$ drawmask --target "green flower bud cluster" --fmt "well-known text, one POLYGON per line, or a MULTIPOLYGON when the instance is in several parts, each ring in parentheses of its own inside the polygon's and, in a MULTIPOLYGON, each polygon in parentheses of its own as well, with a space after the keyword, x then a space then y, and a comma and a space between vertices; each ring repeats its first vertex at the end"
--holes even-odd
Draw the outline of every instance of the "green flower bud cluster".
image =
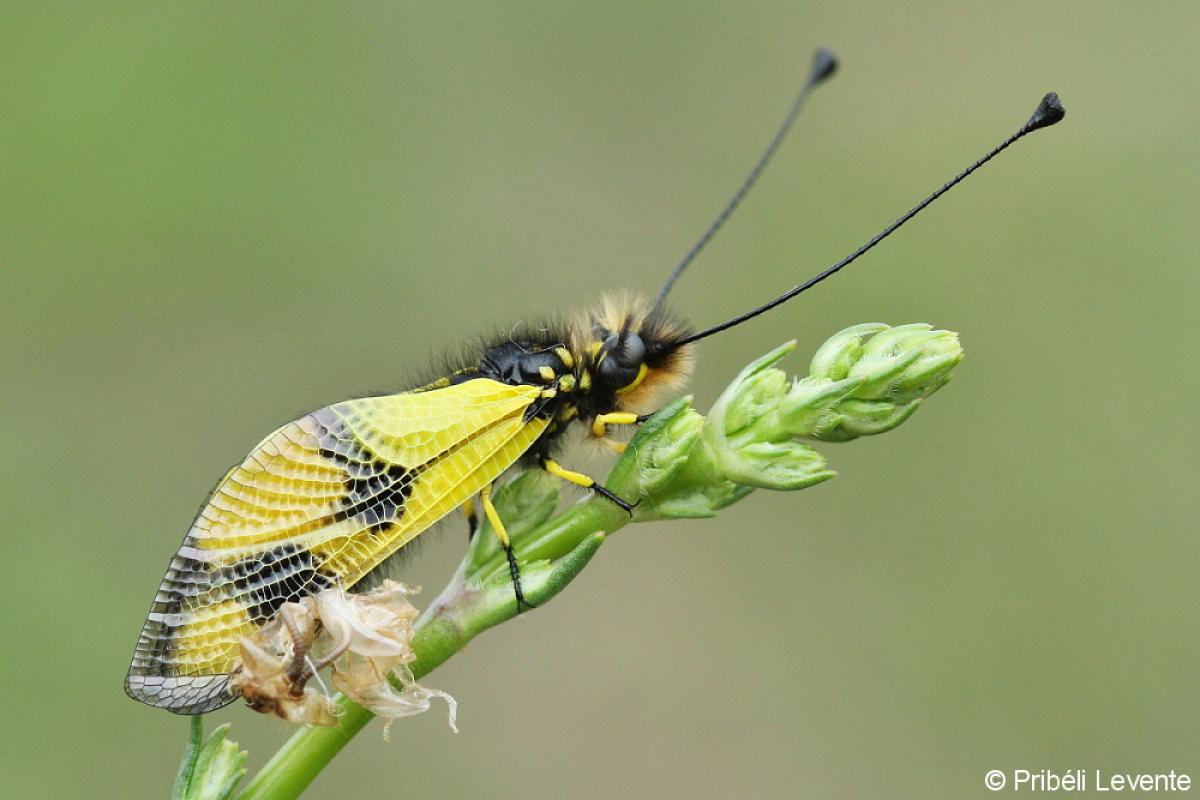
POLYGON ((964 357, 956 332, 932 329, 927 324, 912 324, 890 327, 879 322, 851 327, 832 337, 818 350, 811 363, 809 377, 796 384, 812 391, 831 391, 836 386, 849 390, 810 431, 799 435, 823 441, 847 441, 862 436, 879 434, 894 428, 914 413, 921 402, 945 385, 951 379, 951 371, 964 357))
POLYGON ((754 489, 799 490, 834 477, 823 456, 801 440, 844 441, 893 429, 914 413, 921 401, 945 385, 963 353, 956 334, 919 323, 894 327, 878 323, 853 326, 831 337, 814 355, 808 376, 794 381, 773 366, 795 348, 795 342, 786 343, 748 365, 721 395, 706 420, 682 403, 664 409, 631 444, 639 462, 640 490, 647 507, 639 510, 638 519, 710 516, 754 489))

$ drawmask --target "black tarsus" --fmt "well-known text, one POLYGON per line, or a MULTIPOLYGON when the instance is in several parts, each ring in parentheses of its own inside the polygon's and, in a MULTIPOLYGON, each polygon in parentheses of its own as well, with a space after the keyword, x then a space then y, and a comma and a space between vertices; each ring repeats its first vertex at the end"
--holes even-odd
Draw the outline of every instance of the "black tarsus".
POLYGON ((936 200, 1015 142, 1033 131, 1055 124, 1065 116, 1065 111, 1057 95, 1052 92, 1044 96, 1033 116, 1015 133, 942 186, 847 256, 810 279, 762 305, 717 325, 686 337, 677 342, 676 346, 687 344, 725 330, 760 315, 800 294, 841 270, 878 244, 936 200))
POLYGON ((597 482, 590 487, 592 491, 608 500, 624 510, 631 518, 633 514, 633 509, 637 507, 640 503, 640 499, 634 503, 630 503, 597 482))
POLYGON ((652 311, 659 309, 676 281, 730 217, 754 185, 792 128, 803 108, 811 91, 835 73, 838 65, 836 55, 830 49, 820 48, 815 52, 808 77, 781 124, 765 150, 733 196, 698 240, 692 246, 672 271, 658 293, 652 306, 652 311))
POLYGON ((514 589, 517 607, 517 614, 522 614, 525 610, 537 608, 534 604, 528 602, 523 593, 519 567, 511 543, 503 547, 507 560, 510 573, 510 579, 514 589))

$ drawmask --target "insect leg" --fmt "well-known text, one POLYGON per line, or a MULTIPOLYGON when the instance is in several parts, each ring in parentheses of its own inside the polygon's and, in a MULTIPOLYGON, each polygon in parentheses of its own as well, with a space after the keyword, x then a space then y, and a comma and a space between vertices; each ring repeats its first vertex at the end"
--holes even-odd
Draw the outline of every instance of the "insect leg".
POLYGON ((600 438, 612 450, 619 455, 624 453, 627 448, 627 443, 614 440, 607 437, 607 425, 631 425, 643 423, 652 416, 651 414, 643 415, 637 415, 627 412, 615 412, 607 414, 598 415, 593 422, 592 429, 593 435, 600 438))
POLYGON ((631 425, 645 420, 638 415, 631 412, 614 412, 599 415, 593 420, 592 429, 592 434, 598 438, 605 438, 607 430, 607 425, 631 425))
POLYGON ((517 613, 536 607, 526 600, 522 591, 519 567, 507 532, 491 500, 492 486, 488 485, 481 490, 479 495, 485 515, 492 526, 493 531, 506 555, 510 573, 510 577, 514 590, 517 603, 517 613))
POLYGON ((472 540, 478 528, 478 518, 474 503, 470 498, 463 503, 462 508, 468 524, 468 541, 472 540))
POLYGON ((540 461, 542 468, 552 475, 584 488, 590 489, 617 505, 631 515, 636 503, 632 504, 619 497, 591 477, 581 473, 566 469, 553 460, 544 456, 540 461))

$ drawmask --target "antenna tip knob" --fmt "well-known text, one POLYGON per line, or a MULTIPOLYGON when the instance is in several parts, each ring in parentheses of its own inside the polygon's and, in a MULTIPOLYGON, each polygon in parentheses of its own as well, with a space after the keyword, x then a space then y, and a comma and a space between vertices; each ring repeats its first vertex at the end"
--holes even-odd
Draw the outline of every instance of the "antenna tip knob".
POLYGON ((1058 95, 1054 91, 1046 94, 1025 126, 1027 131, 1032 131, 1051 126, 1062 120, 1066 113, 1058 95))
POLYGON ((832 76, 838 68, 838 61, 836 55, 830 50, 826 48, 819 48, 814 55, 809 80, 809 84, 814 85, 820 83, 832 76))

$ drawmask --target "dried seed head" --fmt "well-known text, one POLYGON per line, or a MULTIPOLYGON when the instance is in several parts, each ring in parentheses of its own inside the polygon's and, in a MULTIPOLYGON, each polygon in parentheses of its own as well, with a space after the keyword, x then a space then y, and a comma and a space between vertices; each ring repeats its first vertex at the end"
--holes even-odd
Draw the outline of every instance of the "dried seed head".
POLYGON ((408 665, 417 657, 411 646, 412 626, 418 615, 417 609, 406 598, 415 591, 394 581, 385 581, 379 588, 362 595, 327 590, 316 596, 315 603, 336 657, 332 662, 332 682, 337 689, 374 713, 388 720, 384 733, 386 739, 392 720, 428 711, 433 698, 446 700, 449 711, 449 724, 455 732, 456 702, 448 693, 418 685, 408 665), (395 676, 403 687, 397 690, 388 677, 395 676))
POLYGON ((353 594, 334 588, 282 606, 270 623, 252 637, 241 639, 241 667, 232 684, 254 710, 273 714, 294 724, 336 725, 335 707, 331 699, 306 684, 322 668, 331 665, 333 686, 372 712, 390 721, 429 710, 433 698, 441 698, 448 703, 450 726, 455 729, 456 702, 448 694, 417 684, 408 665, 417 657, 411 646, 412 628, 419 612, 407 598, 417 591, 390 580, 368 593, 353 594), (394 687, 391 678, 398 679, 401 688, 394 687))
POLYGON ((289 603, 282 606, 270 623, 253 636, 241 638, 241 668, 231 683, 232 688, 241 694, 249 707, 261 713, 272 714, 294 724, 333 726, 337 723, 334 707, 327 697, 306 686, 310 672, 306 669, 307 653, 312 644, 315 620, 307 604, 289 603))

